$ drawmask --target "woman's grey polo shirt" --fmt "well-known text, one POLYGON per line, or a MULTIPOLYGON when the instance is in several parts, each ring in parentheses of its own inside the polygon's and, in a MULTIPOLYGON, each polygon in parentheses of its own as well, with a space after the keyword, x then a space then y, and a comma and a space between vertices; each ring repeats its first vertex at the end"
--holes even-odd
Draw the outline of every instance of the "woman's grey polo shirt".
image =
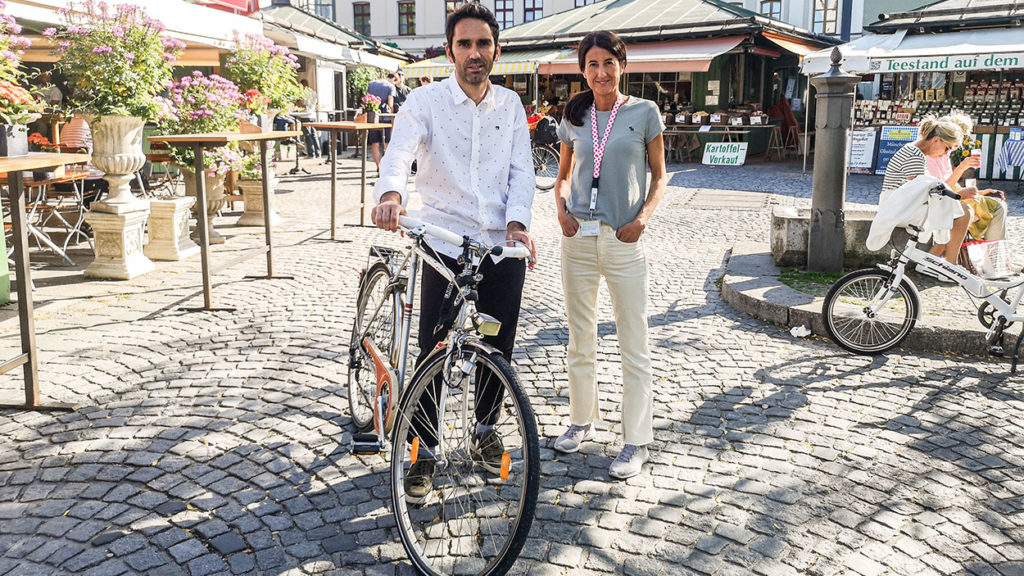
MULTIPOLYGON (((620 107, 608 139, 602 163, 598 197, 593 217, 617 229, 637 218, 647 194, 647 145, 665 130, 665 126, 657 105, 651 101, 631 96, 620 107)), ((589 110, 583 114, 583 126, 574 126, 566 118, 558 125, 557 134, 562 142, 573 148, 575 161, 571 177, 571 190, 567 205, 569 212, 583 219, 588 219, 593 175, 593 143, 589 110)), ((611 111, 597 111, 598 137, 602 137, 610 117, 611 111)))

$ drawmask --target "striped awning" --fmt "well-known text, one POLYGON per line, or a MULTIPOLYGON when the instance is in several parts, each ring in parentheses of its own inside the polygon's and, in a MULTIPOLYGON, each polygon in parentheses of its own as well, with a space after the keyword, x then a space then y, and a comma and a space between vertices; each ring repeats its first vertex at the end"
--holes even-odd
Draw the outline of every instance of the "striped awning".
MULTIPOLYGON (((541 49, 537 50, 502 53, 494 64, 491 75, 534 74, 541 64, 557 58, 573 50, 563 50, 541 49)), ((402 69, 407 77, 420 77, 424 76, 441 77, 451 76, 454 72, 454 67, 445 54, 434 58, 407 65, 402 69)))

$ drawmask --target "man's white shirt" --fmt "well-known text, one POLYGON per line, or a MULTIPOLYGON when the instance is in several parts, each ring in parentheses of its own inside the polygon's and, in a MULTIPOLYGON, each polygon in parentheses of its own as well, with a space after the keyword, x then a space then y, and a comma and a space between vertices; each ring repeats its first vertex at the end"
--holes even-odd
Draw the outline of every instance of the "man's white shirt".
MULTIPOLYGON (((377 203, 385 192, 395 191, 401 194, 403 206, 408 200, 407 184, 412 162, 419 159, 415 185, 423 201, 422 220, 491 245, 504 243, 508 223, 515 221, 529 228, 535 184, 535 177, 530 149, 529 132, 524 109, 517 93, 492 85, 478 106, 467 96, 453 77, 412 90, 397 116, 390 144, 380 166, 380 178, 373 189, 377 203)), ((452 257, 458 256, 460 249, 436 240, 431 245, 440 252, 452 257)))

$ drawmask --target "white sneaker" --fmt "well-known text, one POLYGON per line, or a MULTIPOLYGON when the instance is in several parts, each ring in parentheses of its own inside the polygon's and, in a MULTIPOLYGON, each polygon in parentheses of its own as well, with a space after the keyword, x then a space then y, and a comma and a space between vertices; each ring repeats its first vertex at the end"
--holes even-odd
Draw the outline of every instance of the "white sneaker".
POLYGON ((622 450, 610 466, 609 473, 613 478, 622 479, 626 479, 637 475, 641 472, 643 464, 648 460, 649 453, 646 446, 639 446, 630 444, 626 444, 622 450))
POLYGON ((568 430, 555 440, 553 447, 555 450, 563 453, 574 453, 578 451, 581 444, 585 441, 592 440, 595 435, 592 425, 581 426, 575 425, 571 425, 568 430))
POLYGON ((930 277, 942 283, 952 284, 956 282, 932 270, 922 266, 919 264, 915 267, 915 271, 920 274, 930 277))

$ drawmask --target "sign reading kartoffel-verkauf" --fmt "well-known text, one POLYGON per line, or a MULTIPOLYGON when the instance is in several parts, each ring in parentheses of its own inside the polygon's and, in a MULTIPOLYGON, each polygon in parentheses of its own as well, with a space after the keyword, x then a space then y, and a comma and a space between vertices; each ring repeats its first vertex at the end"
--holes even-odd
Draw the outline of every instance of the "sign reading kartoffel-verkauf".
POLYGON ((1019 68, 1024 67, 1024 51, 1015 53, 935 56, 927 57, 873 58, 870 62, 870 71, 883 73, 900 72, 947 71, 987 69, 993 70, 1019 68))
POLYGON ((747 143, 706 143, 702 161, 703 165, 719 165, 736 166, 744 164, 747 151, 747 143))

